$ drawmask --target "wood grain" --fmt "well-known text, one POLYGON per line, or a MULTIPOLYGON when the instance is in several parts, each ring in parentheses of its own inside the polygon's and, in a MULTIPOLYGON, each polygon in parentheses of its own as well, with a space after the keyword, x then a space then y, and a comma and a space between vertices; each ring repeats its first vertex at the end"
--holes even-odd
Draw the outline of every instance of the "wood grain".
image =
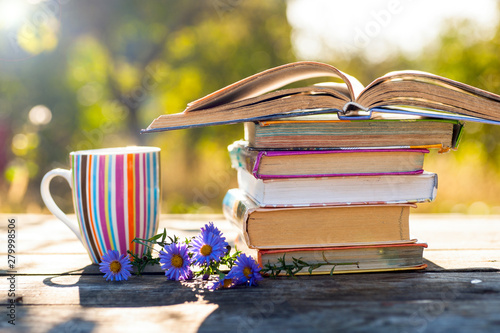
MULTIPOLYGON (((105 281, 96 265, 90 265, 90 259, 69 229, 50 215, 17 215, 16 219, 18 270, 16 277, 16 326, 9 325, 5 316, 0 321, 0 330, 16 332, 120 332, 137 331, 208 332, 249 332, 272 331, 300 332, 311 331, 321 332, 342 331, 371 332, 375 331, 394 332, 500 332, 500 216, 410 215, 411 233, 430 244, 423 254, 429 267, 426 271, 319 276, 302 276, 295 279, 291 278, 264 279, 257 288, 240 288, 211 292, 204 287, 213 282, 197 280, 186 282, 167 281, 159 267, 151 269, 143 276, 133 276, 127 281, 115 283, 105 281)), ((200 227, 209 221, 214 221, 230 241, 236 237, 236 231, 219 215, 176 216, 162 215, 161 228, 166 227, 169 233, 187 237, 196 235, 200 227)), ((5 252, 6 224, 0 223, 1 263, 0 306, 5 309, 9 301, 5 252)), ((0 215, 1 222, 12 216, 0 215)))

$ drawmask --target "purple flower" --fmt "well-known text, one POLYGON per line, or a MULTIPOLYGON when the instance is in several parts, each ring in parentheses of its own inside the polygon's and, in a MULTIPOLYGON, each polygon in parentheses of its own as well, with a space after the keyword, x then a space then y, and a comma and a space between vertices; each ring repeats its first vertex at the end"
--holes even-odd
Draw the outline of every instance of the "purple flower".
POLYGON ((246 284, 249 286, 257 286, 257 282, 263 279, 262 275, 260 273, 260 268, 255 260, 250 256, 244 254, 240 254, 238 258, 236 259, 235 264, 232 268, 227 277, 233 278, 233 280, 236 280, 236 284, 246 284))
POLYGON ((229 274, 223 277, 219 277, 219 280, 208 287, 208 289, 212 290, 221 289, 228 289, 233 287, 237 285, 237 281, 229 274))
POLYGON ((209 223, 205 225, 205 226, 201 228, 202 233, 205 232, 209 233, 210 232, 215 234, 220 237, 225 239, 222 235, 221 231, 216 227, 215 226, 213 222, 209 222, 209 223))
POLYGON ((220 231, 210 221, 210 223, 201 228, 201 233, 191 241, 190 248, 193 253, 193 260, 197 265, 209 264, 213 261, 218 262, 226 253, 228 244, 225 240, 220 231))
POLYGON ((115 281, 127 280, 131 276, 132 266, 130 260, 128 256, 124 254, 120 255, 118 251, 114 250, 111 250, 102 256, 102 261, 99 265, 100 271, 105 274, 104 277, 108 282, 108 280, 115 281))
POLYGON ((188 280, 192 278, 193 274, 190 268, 191 260, 189 257, 187 245, 183 243, 177 244, 178 243, 173 243, 169 245, 166 245, 159 255, 161 268, 165 271, 165 275, 168 279, 173 280, 188 280))

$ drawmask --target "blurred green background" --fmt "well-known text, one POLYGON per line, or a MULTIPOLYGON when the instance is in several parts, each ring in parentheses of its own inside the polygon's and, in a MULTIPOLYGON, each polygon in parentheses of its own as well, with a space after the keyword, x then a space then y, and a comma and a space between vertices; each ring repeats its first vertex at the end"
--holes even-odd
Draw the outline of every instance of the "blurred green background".
MULTIPOLYGON (((76 150, 133 145, 150 145, 162 147, 163 213, 219 213, 224 192, 236 185, 236 176, 230 165, 226 146, 243 136, 242 125, 221 126, 142 135, 138 132, 160 114, 181 112, 187 103, 226 85, 267 68, 298 60, 317 60, 327 62, 356 77, 365 84, 390 71, 406 69, 424 70, 470 84, 500 94, 500 24, 487 34, 480 33, 473 21, 462 18, 450 19, 437 31, 438 38, 419 47, 420 51, 409 54, 389 45, 391 52, 382 52, 370 44, 380 37, 376 30, 354 31, 351 44, 338 48, 326 42, 317 52, 311 47, 306 58, 298 50, 297 41, 308 42, 291 19, 291 8, 297 1, 256 1, 222 0, 204 1, 58 0, 0 0, 0 188, 0 209, 1 213, 20 212, 34 213, 47 212, 39 196, 39 183, 46 172, 56 167, 69 168, 68 153, 76 150)), ((426 160, 425 169, 439 174, 439 183, 437 201, 420 205, 416 212, 500 214, 500 127, 467 123, 458 151, 443 154, 431 153, 426 160)), ((65 211, 73 211, 68 186, 62 178, 53 180, 51 187, 56 201, 65 211)), ((391 29, 391 16, 378 18, 372 14, 372 28, 391 29)), ((303 11, 301 21, 313 23, 321 18, 303 11)), ((391 9, 388 1, 377 13, 391 9)), ((333 29, 327 33, 333 36, 342 31, 333 29)), ((324 16, 334 21, 336 12, 324 16)), ((395 21, 399 12, 390 12, 395 21)), ((356 20, 356 13, 351 13, 352 20, 356 20)))

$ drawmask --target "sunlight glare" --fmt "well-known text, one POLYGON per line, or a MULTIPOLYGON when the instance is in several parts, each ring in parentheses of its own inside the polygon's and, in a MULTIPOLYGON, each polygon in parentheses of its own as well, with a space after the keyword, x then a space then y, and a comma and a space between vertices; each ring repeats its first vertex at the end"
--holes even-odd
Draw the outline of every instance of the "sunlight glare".
POLYGON ((23 22, 28 11, 27 5, 24 1, 18 0, 5 0, 0 2, 0 28, 8 29, 12 27, 23 22))
POLYGON ((299 59, 320 60, 331 57, 331 53, 347 58, 356 53, 363 54, 367 59, 376 63, 388 58, 400 49, 405 55, 419 54, 424 46, 437 39, 445 23, 451 18, 468 19, 474 23, 474 31, 469 32, 472 39, 492 39, 498 19, 496 7, 497 3, 493 0, 476 0, 473 7, 470 1, 462 0, 454 1, 452 6, 446 1, 424 0, 417 1, 389 0, 315 1, 313 5, 307 0, 288 0, 287 16, 293 30, 292 36, 295 49, 299 59))

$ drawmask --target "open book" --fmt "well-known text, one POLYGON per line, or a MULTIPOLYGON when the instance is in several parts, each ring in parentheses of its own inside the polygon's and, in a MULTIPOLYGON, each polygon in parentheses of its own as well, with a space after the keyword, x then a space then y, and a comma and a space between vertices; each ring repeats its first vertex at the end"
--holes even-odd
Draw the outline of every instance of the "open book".
POLYGON ((353 77, 328 64, 306 61, 287 64, 266 70, 239 81, 188 104, 187 108, 181 113, 162 115, 153 121, 144 132, 160 131, 203 126, 225 124, 326 113, 338 113, 339 117, 370 119, 380 112, 463 120, 500 124, 500 96, 453 80, 428 73, 416 71, 407 71, 393 72, 376 79, 366 87, 353 77), (297 81, 322 77, 333 78, 342 81, 295 88, 280 89, 297 81))

